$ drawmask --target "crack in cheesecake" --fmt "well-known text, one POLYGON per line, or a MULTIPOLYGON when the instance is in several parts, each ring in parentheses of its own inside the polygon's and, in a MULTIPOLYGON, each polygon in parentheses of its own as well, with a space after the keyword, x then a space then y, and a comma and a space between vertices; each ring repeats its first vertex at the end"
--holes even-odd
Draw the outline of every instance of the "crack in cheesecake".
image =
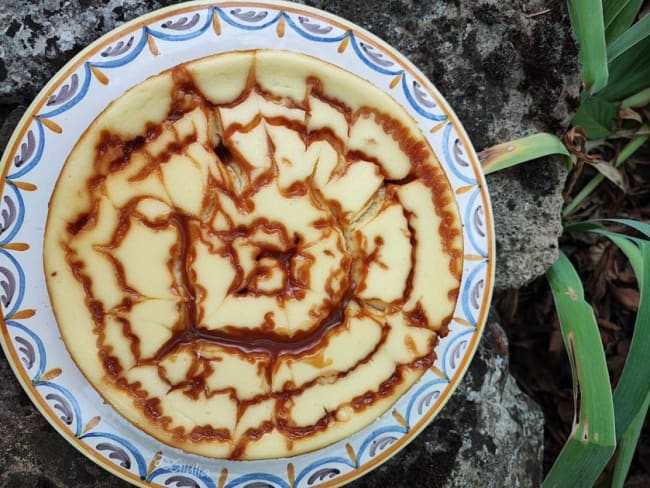
POLYGON ((462 266, 461 226, 449 184, 422 132, 394 100, 365 81, 334 66, 304 55, 262 50, 213 56, 175 67, 136 86, 112 104, 95 120, 69 155, 52 197, 46 232, 44 260, 51 301, 64 341, 77 365, 104 398, 129 420, 164 442, 196 454, 233 459, 254 459, 290 456, 322 447, 358 431, 386 410, 434 363, 437 338, 445 335, 457 297, 462 266))

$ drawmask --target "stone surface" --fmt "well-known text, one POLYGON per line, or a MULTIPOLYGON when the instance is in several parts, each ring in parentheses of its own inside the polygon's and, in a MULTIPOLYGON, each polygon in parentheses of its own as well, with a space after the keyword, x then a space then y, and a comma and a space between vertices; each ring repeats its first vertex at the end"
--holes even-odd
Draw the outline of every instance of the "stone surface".
POLYGON ((561 160, 550 157, 529 162, 521 166, 488 176, 487 181, 493 206, 497 255, 497 266, 495 278, 495 289, 500 290, 520 287, 535 278, 542 275, 557 258, 558 252, 558 238, 562 231, 560 210, 563 203, 562 191, 567 172, 561 160))
MULTIPOLYGON (((461 384, 434 422, 401 452, 376 470, 349 485, 356 488, 369 488, 377 486, 398 487, 531 486, 539 486, 542 477, 543 419, 541 411, 516 385, 508 370, 507 341, 503 330, 495 322, 490 322, 473 361, 461 384)), ((105 472, 80 454, 52 429, 34 407, 14 378, 5 359, 0 357, 0 373, 4 386, 0 391, 0 423, 3 433, 0 449, 0 486, 13 487, 21 486, 93 488, 129 486, 105 472)))
MULTIPOLYGON (((576 101, 579 86, 574 49, 563 0, 498 1, 494 0, 463 0, 427 2, 407 0, 349 2, 345 0, 309 0, 304 3, 329 10, 374 32, 410 58, 439 88, 459 116, 477 149, 542 130, 559 133, 576 101)), ((496 327, 494 335, 488 330, 465 380, 438 418, 404 452, 372 474, 355 483, 359 486, 523 486, 540 484, 542 423, 540 411, 517 389, 507 370, 503 333, 496 327)), ((17 118, 49 78, 82 47, 115 26, 145 12, 175 2, 156 0, 43 0, 37 1, 7 0, 0 8, 0 146, 3 150, 17 118)), ((497 245, 497 288, 516 287, 542 273, 556 257, 561 191, 565 174, 558 161, 546 159, 487 178, 493 200, 497 245)), ((4 359, 0 357, 0 373, 4 386, 0 393, 0 427, 4 433, 0 446, 0 486, 67 486, 84 487, 125 486, 76 452, 39 415, 13 377, 4 359)))

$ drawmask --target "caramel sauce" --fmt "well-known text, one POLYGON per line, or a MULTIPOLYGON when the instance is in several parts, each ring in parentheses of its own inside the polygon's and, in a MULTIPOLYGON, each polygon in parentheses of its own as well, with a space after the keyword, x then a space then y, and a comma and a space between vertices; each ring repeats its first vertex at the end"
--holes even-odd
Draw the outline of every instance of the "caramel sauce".
POLYGON ((426 314, 419 300, 411 311, 404 312, 405 317, 411 326, 420 327, 427 327, 429 323, 426 314))
MULTIPOLYGON (((138 365, 157 365, 160 377, 174 390, 180 390, 192 399, 217 394, 208 390, 207 380, 214 371, 209 361, 199 357, 198 351, 205 345, 213 345, 245 358, 260 358, 266 381, 271 386, 279 358, 302 358, 321 370, 329 365, 322 353, 332 333, 346 324, 346 308, 366 286, 367 270, 372 263, 386 267, 378 260, 384 241, 377 237, 373 252, 359 257, 355 264, 346 249, 342 248, 341 272, 343 276, 339 290, 335 292, 331 276, 325 287, 328 295, 323 312, 311 328, 288 335, 275 331, 277 324, 273 313, 266 313, 260 327, 249 329, 232 325, 213 330, 202 325, 203 312, 198 302, 207 292, 197 284, 192 265, 197 258, 193 242, 202 241, 214 253, 227 258, 236 273, 228 293, 240 296, 274 295, 279 301, 303 299, 310 285, 310 272, 295 268, 297 256, 309 263, 315 259, 303 251, 300 236, 289 236, 285 226, 260 219, 247 226, 233 226, 227 231, 217 231, 205 226, 208 219, 190 216, 175 208, 163 220, 148 221, 134 211, 140 199, 136 198, 119 211, 119 221, 111 241, 100 250, 110 259, 118 285, 126 295, 115 311, 106 311, 103 304, 94 298, 92 280, 72 250, 67 247, 67 260, 74 276, 83 285, 87 306, 95 323, 99 356, 107 375, 134 397, 135 404, 158 426, 171 432, 175 437, 196 443, 212 441, 231 441, 230 431, 207 425, 196 426, 188 432, 179 427, 170 427, 171 419, 163 415, 160 398, 148 398, 145 385, 127 382, 122 376, 124 369, 105 342, 105 318, 107 313, 116 314, 138 365), (138 338, 125 317, 141 297, 137 290, 128 284, 123 266, 112 254, 129 232, 133 218, 153 230, 175 229, 178 237, 167 263, 170 273, 176 277, 173 288, 178 298, 178 317, 169 339, 149 359, 141 356, 138 338), (258 245, 257 262, 271 260, 282 273, 283 281, 280 291, 264 292, 258 289, 255 280, 267 277, 270 270, 260 265, 253 276, 246 277, 233 244, 239 239, 250 239, 258 230, 279 236, 280 245, 258 245), (192 350, 196 356, 184 380, 173 386, 159 363, 180 350, 192 350), (223 246, 217 251, 210 237, 217 237, 223 246)), ((246 124, 232 124, 224 131, 217 108, 203 97, 188 72, 182 66, 172 69, 174 84, 172 105, 166 120, 159 126, 148 125, 144 133, 126 141, 104 130, 96 147, 95 174, 86 183, 88 194, 97 196, 107 175, 124 169, 135 153, 146 155, 147 164, 131 181, 140 181, 156 171, 174 154, 181 154, 186 146, 196 141, 195 135, 171 143, 156 157, 146 154, 146 144, 159 136, 163 125, 169 126, 197 107, 216 118, 221 140, 211 149, 217 158, 220 175, 227 174, 227 166, 236 166, 241 173, 245 189, 237 193, 226 184, 218 184, 211 176, 203 206, 215 209, 207 212, 209 218, 218 211, 214 195, 223 194, 233 199, 242 215, 255 211, 252 198, 260 189, 272 183, 277 175, 274 167, 252 179, 253 168, 236 148, 226 142, 233 133, 253 130, 263 119, 260 113, 246 124)), ((374 109, 362 108, 355 112, 338 100, 324 94, 321 81, 313 77, 308 78, 306 98, 302 103, 276 97, 256 85, 254 69, 249 74, 246 88, 236 100, 220 107, 235 107, 253 92, 291 108, 309 110, 308 99, 312 96, 338 110, 350 125, 359 117, 373 117, 411 160, 412 169, 405 178, 384 180, 385 187, 405 185, 419 179, 432 190, 434 207, 443 221, 439 230, 445 251, 451 258, 450 270, 455 277, 460 278, 463 254, 452 246, 460 231, 455 227, 456 216, 445 208, 448 203, 441 195, 449 194, 444 173, 430 162, 430 150, 395 119, 374 109)), ((336 418, 336 411, 327 412, 313 425, 299 426, 290 421, 292 398, 319 382, 319 377, 297 387, 289 382, 279 391, 273 391, 245 401, 238 399, 234 388, 224 389, 237 403, 237 418, 241 418, 248 406, 270 398, 276 399, 274 419, 248 429, 236 443, 230 458, 241 458, 249 442, 255 442, 276 428, 291 442, 325 431, 336 418)), ((430 353, 410 363, 397 366, 394 373, 374 391, 369 391, 352 399, 349 405, 358 412, 391 395, 402 382, 404 368, 426 370, 436 361, 432 343, 430 353)), ((313 228, 325 231, 346 224, 339 202, 325 201, 305 182, 295 182, 281 193, 288 199, 310 195, 316 205, 325 205, 331 216, 314 222, 313 228)), ((345 143, 329 127, 307 132, 304 124, 281 117, 264 118, 265 123, 286 127, 300 133, 306 146, 318 141, 326 141, 340 154, 345 152, 345 143)), ((411 214, 404 209, 407 219, 411 251, 411 265, 399 306, 408 300, 412 291, 417 241, 411 214)), ((71 240, 94 223, 98 213, 93 202, 93 210, 82 213, 66 226, 71 240)), ((390 329, 387 324, 379 325, 382 331, 381 338, 372 350, 348 369, 337 373, 333 380, 342 378, 369 361, 386 342, 390 329)), ((421 305, 419 301, 412 310, 403 312, 410 325, 418 327, 431 326, 421 305)), ((365 160, 380 165, 376 158, 358 151, 346 153, 346 161, 365 160)), ((446 335, 451 315, 440 324, 439 336, 446 335)), ((418 349, 409 335, 405 345, 412 353, 418 349)), ((387 190, 386 200, 396 199, 395 193, 387 190)), ((457 297, 457 290, 451 290, 450 297, 457 297)), ((328 248, 326 256, 335 256, 328 248)), ((274 148, 269 138, 272 158, 274 148)))
POLYGON ((86 225, 89 221, 90 216, 87 212, 83 214, 79 215, 77 219, 67 225, 67 229, 70 234, 75 235, 79 233, 86 225))

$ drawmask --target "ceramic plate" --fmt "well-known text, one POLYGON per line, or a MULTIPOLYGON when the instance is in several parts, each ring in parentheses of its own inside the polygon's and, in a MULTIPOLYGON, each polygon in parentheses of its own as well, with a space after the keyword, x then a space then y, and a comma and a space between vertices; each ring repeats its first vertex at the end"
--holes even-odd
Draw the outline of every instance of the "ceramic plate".
POLYGON ((324 12, 292 3, 236 2, 183 4, 157 11, 122 26, 98 40, 69 62, 45 87, 23 117, 7 147, 2 164, 0 211, 0 297, 2 309, 1 340, 4 351, 23 387, 48 421, 77 449, 110 472, 139 486, 284 488, 342 485, 374 468, 400 450, 432 420, 452 394, 475 352, 486 318, 493 282, 494 252, 492 220, 486 187, 475 153, 460 123, 440 94, 424 76, 401 55, 373 35, 348 22, 324 12), (366 79, 395 98, 414 117, 441 162, 455 193, 463 224, 465 257, 460 294, 448 336, 438 343, 436 364, 386 413, 357 434, 323 449, 291 458, 260 461, 228 461, 203 458, 166 446, 137 429, 106 405, 77 369, 63 344, 49 302, 42 266, 43 235, 50 196, 66 157, 84 130, 109 102, 148 77, 186 61, 228 51, 270 47, 307 54, 338 65, 366 79))

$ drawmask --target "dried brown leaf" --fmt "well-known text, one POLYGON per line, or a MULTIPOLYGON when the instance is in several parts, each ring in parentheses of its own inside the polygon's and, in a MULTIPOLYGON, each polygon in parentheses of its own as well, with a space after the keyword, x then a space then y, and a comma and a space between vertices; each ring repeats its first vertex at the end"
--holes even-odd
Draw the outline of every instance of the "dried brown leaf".
POLYGON ((620 119, 627 120, 631 120, 637 122, 640 124, 644 123, 641 114, 630 108, 622 108, 619 110, 618 117, 620 119))
POLYGON ((623 192, 627 192, 629 186, 624 173, 614 166, 611 162, 599 159, 590 160, 585 162, 592 166, 606 178, 620 188, 623 192))
POLYGON ((607 319, 602 318, 598 318, 597 320, 600 327, 611 331, 619 331, 621 327, 617 324, 607 319))
POLYGON ((632 311, 636 311, 638 309, 640 297, 638 290, 631 288, 626 288, 613 285, 609 287, 609 289, 616 301, 624 308, 632 311))

